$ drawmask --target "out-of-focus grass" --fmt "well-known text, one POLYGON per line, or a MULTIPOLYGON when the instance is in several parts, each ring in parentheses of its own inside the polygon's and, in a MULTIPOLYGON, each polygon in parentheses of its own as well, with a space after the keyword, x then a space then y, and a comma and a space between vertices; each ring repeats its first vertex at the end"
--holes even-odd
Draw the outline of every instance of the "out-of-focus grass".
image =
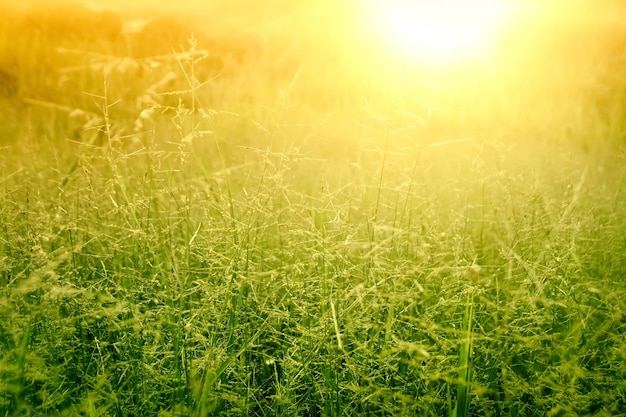
POLYGON ((624 275, 626 267, 624 100, 622 26, 594 26, 594 32, 547 22, 549 41, 531 32, 514 32, 500 50, 500 58, 447 69, 403 63, 375 44, 360 44, 358 21, 350 28, 349 8, 329 14, 332 4, 260 3, 253 13, 239 14, 240 6, 213 3, 209 9, 148 12, 146 8, 102 11, 55 5, 37 9, 2 5, 1 21, 0 208, 0 411, 7 415, 451 415, 457 403, 469 404, 466 415, 618 415, 625 407, 624 275), (472 376, 464 377, 462 369, 471 362, 472 376))

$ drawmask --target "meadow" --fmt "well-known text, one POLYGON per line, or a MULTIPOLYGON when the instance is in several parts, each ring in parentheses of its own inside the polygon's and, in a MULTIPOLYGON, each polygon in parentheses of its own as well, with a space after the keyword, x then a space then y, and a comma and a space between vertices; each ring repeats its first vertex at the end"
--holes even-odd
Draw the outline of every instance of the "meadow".
POLYGON ((586 17, 538 20, 508 35, 490 58, 447 67, 404 61, 353 20, 355 10, 329 2, 239 1, 208 3, 200 14, 191 0, 172 8, 158 3, 106 9, 59 1, 0 6, 0 416, 621 416, 626 412, 626 29, 618 20, 582 23, 586 17))

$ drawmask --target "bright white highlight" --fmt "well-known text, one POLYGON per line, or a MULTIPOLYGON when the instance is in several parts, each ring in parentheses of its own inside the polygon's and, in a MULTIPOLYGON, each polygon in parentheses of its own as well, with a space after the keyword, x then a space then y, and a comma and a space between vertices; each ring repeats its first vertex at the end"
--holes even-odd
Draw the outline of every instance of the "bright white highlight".
POLYGON ((418 59, 435 60, 448 60, 478 53, 487 48, 491 40, 496 36, 495 32, 505 24, 506 18, 512 14, 512 1, 502 0, 374 0, 373 17, 390 44, 400 52, 409 53, 418 59))

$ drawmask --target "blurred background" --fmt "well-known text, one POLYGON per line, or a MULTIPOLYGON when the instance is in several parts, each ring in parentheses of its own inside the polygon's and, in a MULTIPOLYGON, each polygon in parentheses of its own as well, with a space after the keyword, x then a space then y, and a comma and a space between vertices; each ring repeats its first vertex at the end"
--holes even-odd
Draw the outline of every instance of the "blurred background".
MULTIPOLYGON (((623 1, 551 1, 476 2, 476 9, 458 9, 462 3, 448 1, 435 17, 433 33, 414 33, 415 27, 427 25, 420 18, 430 12, 414 6, 420 2, 267 0, 199 1, 33 1, 0 3, 0 92, 4 111, 1 131, 3 143, 18 135, 28 112, 50 112, 58 126, 41 127, 71 137, 80 135, 75 124, 61 120, 59 113, 100 112, 88 94, 102 94, 103 74, 108 73, 109 95, 121 102, 112 110, 117 118, 137 118, 149 95, 161 104, 169 99, 161 93, 187 88, 174 54, 190 50, 189 37, 193 34, 196 48, 205 54, 194 70, 199 82, 212 81, 199 92, 201 105, 244 116, 224 123, 238 123, 237 134, 244 143, 251 134, 245 120, 263 123, 281 103, 298 107, 289 116, 296 137, 299 123, 316 125, 317 134, 332 139, 362 136, 352 122, 368 116, 363 112, 394 113, 399 108, 419 125, 419 136, 433 141, 455 139, 489 126, 490 132, 511 132, 528 137, 541 136, 540 127, 550 125, 554 142, 577 136, 576 145, 587 151, 597 145, 584 139, 589 136, 623 144, 624 78, 626 67, 626 33, 623 1), (433 49, 444 50, 439 39, 467 23, 480 22, 497 5, 507 4, 492 18, 494 26, 478 44, 433 54, 433 49), (420 47, 401 37, 422 36, 420 47), (590 135, 589 129, 606 129, 603 133, 590 135), (598 118, 609 121, 600 128, 598 118)), ((33 117, 30 129, 42 123, 33 117)), ((471 34, 460 32, 457 36, 468 38, 471 34)))

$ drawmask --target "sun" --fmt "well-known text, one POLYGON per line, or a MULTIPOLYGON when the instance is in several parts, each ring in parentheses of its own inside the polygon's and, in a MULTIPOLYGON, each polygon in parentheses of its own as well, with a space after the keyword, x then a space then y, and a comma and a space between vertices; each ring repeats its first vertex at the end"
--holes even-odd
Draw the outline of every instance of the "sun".
POLYGON ((386 43, 400 54, 408 54, 417 60, 442 61, 453 60, 475 54, 487 49, 499 29, 504 26, 513 9, 513 0, 372 0, 372 18, 386 43))

